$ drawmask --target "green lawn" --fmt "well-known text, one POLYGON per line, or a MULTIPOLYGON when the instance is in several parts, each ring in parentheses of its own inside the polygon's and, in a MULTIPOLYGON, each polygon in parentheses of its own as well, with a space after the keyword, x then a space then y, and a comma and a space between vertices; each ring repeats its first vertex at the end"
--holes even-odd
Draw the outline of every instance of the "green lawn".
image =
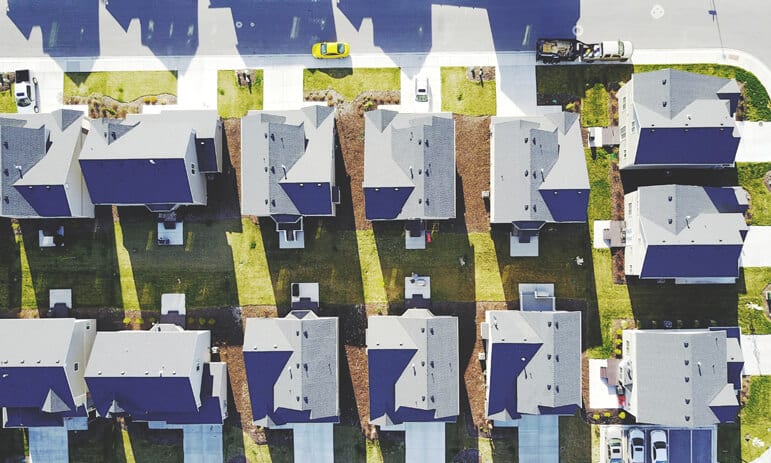
POLYGON ((591 462, 592 446, 592 441, 591 437, 592 427, 583 421, 578 411, 574 416, 563 416, 559 417, 559 432, 560 454, 559 461, 564 462, 580 463, 584 462, 588 463, 591 462))
POLYGON ((750 386, 750 394, 748 402, 741 412, 741 453, 743 461, 751 461, 757 458, 768 449, 771 448, 771 377, 767 376, 751 377, 750 386), (745 440, 749 434, 750 442, 745 440))
POLYGON ((334 218, 328 219, 307 218, 304 222, 305 234, 305 249, 278 249, 278 235, 271 219, 262 219, 260 228, 271 282, 276 301, 280 307, 288 307, 290 300, 290 283, 295 282, 311 281, 320 283, 320 299, 326 304, 362 304, 364 300, 355 231, 337 228, 339 224, 334 218))
POLYGON ((26 431, 19 429, 12 428, 8 429, 0 427, 0 461, 24 461, 20 458, 28 454, 26 435, 26 431))
POLYGON ((608 92, 602 84, 598 83, 586 91, 582 100, 581 113, 581 122, 583 127, 607 127, 610 125, 609 110, 609 96, 608 92))
POLYGON ((476 81, 471 81, 466 78, 466 67, 441 67, 442 111, 474 116, 496 115, 496 81, 486 81, 482 84, 476 81))
POLYGON ((0 113, 16 113, 17 109, 15 101, 12 90, 7 90, 9 91, 0 92, 0 113))
POLYGON ((399 68, 328 68, 323 69, 305 69, 303 74, 304 92, 332 89, 341 94, 346 101, 352 101, 356 96, 365 91, 394 91, 399 92, 401 87, 400 72, 399 68))
MULTIPOLYGON (((272 442, 268 445, 257 445, 248 434, 243 433, 241 428, 229 424, 223 425, 223 447, 224 453, 223 462, 237 461, 242 461, 258 463, 291 463, 293 460, 293 450, 291 445, 286 445, 272 442)), ((268 431, 268 433, 275 432, 289 432, 287 431, 268 431)))
POLYGON ((771 281, 771 268, 767 267, 758 267, 756 268, 746 268, 742 269, 743 281, 745 290, 739 294, 739 310, 738 314, 739 320, 739 325, 744 333, 749 334, 771 334, 771 320, 768 319, 763 312, 753 309, 747 307, 748 302, 762 306, 762 291, 771 281))
POLYGON ((432 235, 432 241, 424 251, 405 250, 403 223, 386 224, 378 222, 375 226, 375 240, 388 300, 391 303, 397 303, 404 300, 404 279, 413 272, 431 276, 431 293, 432 299, 443 301, 475 301, 475 279, 473 253, 466 234, 444 232, 439 224, 432 235), (466 255, 467 266, 461 268, 458 259, 466 255))
POLYGON ((771 106, 767 90, 757 78, 754 74, 741 68, 726 65, 706 64, 689 64, 685 65, 634 65, 635 72, 645 72, 664 68, 668 68, 703 74, 726 78, 734 78, 744 86, 744 90, 746 109, 745 119, 751 121, 771 121, 771 106))
POLYGON ((177 95, 177 71, 113 71, 109 72, 70 72, 64 74, 64 89, 63 96, 65 100, 70 96, 87 96, 95 94, 109 96, 123 102, 129 102, 144 96, 164 94, 177 95))
POLYGON ((144 310, 160 309, 161 293, 185 293, 187 308, 235 306, 239 302, 231 248, 227 240, 227 233, 241 230, 241 220, 222 220, 211 222, 198 222, 184 221, 184 246, 160 246, 156 244, 157 230, 155 221, 149 216, 144 220, 120 220, 123 231, 123 244, 128 251, 140 307, 144 310))
MULTIPOLYGON (((590 199, 588 213, 588 217, 590 221, 597 220, 609 220, 611 217, 611 203, 609 177, 610 167, 610 155, 600 147, 596 151, 596 158, 592 159, 591 150, 586 149, 585 154, 590 184, 590 199)), ((593 233, 593 227, 589 228, 593 233)))
POLYGON ((5 247, 2 255, 7 256, 6 252, 10 252, 13 265, 9 272, 11 278, 21 282, 21 284, 11 284, 6 307, 13 308, 48 308, 48 290, 52 288, 72 288, 74 306, 97 307, 112 306, 119 297, 120 290, 115 277, 116 268, 112 229, 96 227, 93 221, 73 220, 64 221, 66 242, 64 247, 41 249, 38 245, 39 222, 33 221, 21 221, 20 226, 23 240, 18 247, 5 247), (20 256, 22 249, 24 254, 20 256))
POLYGON ((717 427, 717 453, 719 456, 719 463, 746 463, 746 460, 742 460, 741 455, 741 442, 740 425, 737 423, 731 423, 729 424, 719 424, 717 427))
POLYGON ((737 171, 739 184, 743 187, 750 193, 752 200, 750 211, 753 225, 763 225, 767 226, 771 225, 771 193, 763 184, 763 177, 767 172, 771 171, 771 163, 737 163, 737 171))
POLYGON ((626 64, 604 64, 600 65, 592 64, 590 65, 550 66, 536 66, 536 78, 537 94, 542 95, 552 95, 558 98, 563 95, 566 99, 582 98, 585 92, 599 83, 606 88, 612 84, 629 81, 634 66, 626 64))
POLYGON ((183 463, 182 443, 183 439, 181 430, 150 430, 145 423, 130 423, 127 430, 121 430, 119 426, 108 420, 100 420, 89 425, 89 431, 69 432, 69 447, 70 461, 74 463, 100 463, 106 461, 120 463, 142 463, 146 462, 171 463, 183 463))
POLYGON ((237 79, 233 70, 218 70, 218 93, 217 98, 219 115, 224 118, 241 117, 245 116, 249 110, 259 110, 263 108, 263 70, 255 70, 255 76, 252 81, 252 87, 242 87, 238 85, 237 79))

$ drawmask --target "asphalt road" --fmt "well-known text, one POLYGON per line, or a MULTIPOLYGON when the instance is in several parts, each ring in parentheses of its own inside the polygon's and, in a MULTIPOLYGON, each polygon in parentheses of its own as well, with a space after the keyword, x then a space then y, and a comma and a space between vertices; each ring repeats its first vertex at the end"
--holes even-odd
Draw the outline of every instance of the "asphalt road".
POLYGON ((7 14, 0 16, 0 57, 46 56, 58 57, 207 55, 306 54, 315 41, 340 39, 351 42, 353 52, 417 53, 463 51, 481 52, 531 50, 536 39, 543 36, 571 36, 577 23, 581 40, 591 41, 621 38, 633 41, 637 48, 734 48, 749 52, 771 65, 770 34, 766 21, 771 15, 771 3, 767 0, 565 0, 538 1, 528 0, 124 0, 0 0, 7 14))

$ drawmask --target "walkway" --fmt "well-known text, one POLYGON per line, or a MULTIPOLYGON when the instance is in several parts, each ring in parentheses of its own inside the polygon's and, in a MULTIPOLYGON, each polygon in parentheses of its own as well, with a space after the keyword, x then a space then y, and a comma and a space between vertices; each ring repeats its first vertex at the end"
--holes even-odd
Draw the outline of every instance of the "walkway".
POLYGON ((740 267, 771 267, 771 230, 771 226, 750 226, 742 248, 740 259, 740 267))
POLYGON ((742 352, 744 359, 744 375, 753 376, 764 375, 762 376, 771 375, 771 335, 742 335, 741 340, 742 352))

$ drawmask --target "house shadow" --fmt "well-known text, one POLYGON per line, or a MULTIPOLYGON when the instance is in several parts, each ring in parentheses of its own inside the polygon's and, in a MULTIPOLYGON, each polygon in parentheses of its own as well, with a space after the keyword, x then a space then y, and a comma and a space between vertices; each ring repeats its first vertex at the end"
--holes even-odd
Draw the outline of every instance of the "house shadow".
POLYGON ((195 54, 199 44, 198 2, 187 0, 167 0, 160 2, 153 0, 111 0, 106 5, 107 10, 126 32, 134 18, 139 22, 141 29, 141 43, 152 51, 156 56, 191 56, 195 54))
POLYGON ((231 12, 238 50, 242 55, 265 54, 309 54, 313 44, 322 41, 335 41, 337 37, 331 2, 310 2, 306 0, 285 0, 278 2, 256 2, 252 0, 210 0, 208 8, 229 8, 231 12))
MULTIPOLYGON (((15 241, 14 233, 11 224, 11 220, 7 218, 0 218, 0 286, 0 308, 7 309, 7 316, 16 316, 15 309, 20 308, 21 296, 21 273, 19 257, 19 251, 15 241)), ((0 317, 6 316, 4 311, 0 311, 0 317)))
POLYGON ((693 185, 717 187, 735 186, 739 184, 737 170, 733 167, 723 169, 674 169, 668 170, 662 169, 620 170, 621 179, 625 194, 635 191, 642 186, 671 184, 682 185, 693 185))
POLYGON ((718 284, 678 285, 670 280, 663 281, 642 279, 635 277, 627 277, 627 286, 633 312, 638 328, 645 329, 684 328, 706 328, 710 326, 738 326, 738 300, 740 291, 745 291, 743 269, 736 284, 718 284))
POLYGON ((581 311, 583 335, 582 340, 584 348, 602 344, 601 334, 589 228, 586 223, 546 223, 539 233, 539 255, 535 257, 511 257, 509 239, 510 225, 493 225, 491 232, 497 256, 505 296, 509 309, 519 309, 519 295, 518 288, 520 283, 554 283, 557 310, 581 311))
POLYGON ((65 8, 60 0, 39 0, 35 1, 21 0, 8 0, 7 9, 7 14, 10 19, 24 36, 29 39, 34 28, 38 27, 41 31, 43 52, 53 57, 93 57, 100 55, 99 18, 99 0, 80 0, 73 2, 66 2, 65 8))
MULTIPOLYGON (((340 0, 337 6, 355 28, 360 30, 365 19, 371 20, 374 46, 381 48, 386 54, 407 53, 427 53, 431 50, 445 49, 470 52, 477 51, 534 51, 536 40, 543 37, 574 37, 573 29, 580 17, 580 2, 576 0, 557 0, 553 2, 522 2, 490 0, 416 0, 409 2, 409 8, 395 8, 392 4, 365 0, 340 0), (454 34, 451 43, 436 43, 432 26, 435 14, 441 18, 468 19, 468 10, 485 10, 489 23, 489 31, 481 31, 478 36, 473 36, 476 32, 468 30, 454 34), (487 49, 487 41, 492 37, 492 50, 487 49), (457 12, 451 10, 463 8, 457 12)), ((466 22, 475 26, 476 22, 466 22)))
MULTIPOLYGON (((49 289, 72 289, 72 308, 91 308, 120 306, 121 292, 118 275, 114 241, 114 230, 110 208, 97 207, 95 211, 95 219, 29 220, 19 220, 36 303, 41 315, 45 317, 49 304, 49 289), (64 226, 64 235, 63 246, 40 248, 40 233, 42 229, 52 230, 64 226)), ((31 295, 26 295, 24 305, 32 303, 31 295)))
POLYGON ((227 240, 227 233, 240 233, 242 229, 241 220, 221 220, 216 217, 217 211, 207 206, 194 206, 199 209, 188 219, 185 213, 194 207, 180 208, 176 216, 183 221, 184 244, 180 246, 159 245, 157 241, 158 217, 143 207, 119 207, 120 222, 123 233, 123 244, 128 253, 140 308, 159 316, 162 293, 185 293, 187 309, 231 307, 237 306, 239 302, 232 250, 227 240))

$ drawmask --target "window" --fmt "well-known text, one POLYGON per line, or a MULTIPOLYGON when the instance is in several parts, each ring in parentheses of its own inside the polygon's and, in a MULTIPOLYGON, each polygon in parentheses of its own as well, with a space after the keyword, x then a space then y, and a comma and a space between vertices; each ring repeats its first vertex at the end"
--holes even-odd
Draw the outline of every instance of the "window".
POLYGON ((621 126, 620 129, 620 136, 621 140, 625 140, 626 136, 626 128, 625 126, 621 126))
POLYGON ((194 176, 196 173, 195 165, 193 162, 191 165, 191 172, 194 176))
POLYGON ((74 371, 78 371, 79 369, 79 364, 80 363, 76 362, 74 364, 74 371))
POLYGON ((622 99, 622 110, 626 110, 627 99, 625 95, 622 99))
POLYGON ((635 133, 637 129, 637 125, 636 121, 632 121, 631 129, 632 133, 635 133))

